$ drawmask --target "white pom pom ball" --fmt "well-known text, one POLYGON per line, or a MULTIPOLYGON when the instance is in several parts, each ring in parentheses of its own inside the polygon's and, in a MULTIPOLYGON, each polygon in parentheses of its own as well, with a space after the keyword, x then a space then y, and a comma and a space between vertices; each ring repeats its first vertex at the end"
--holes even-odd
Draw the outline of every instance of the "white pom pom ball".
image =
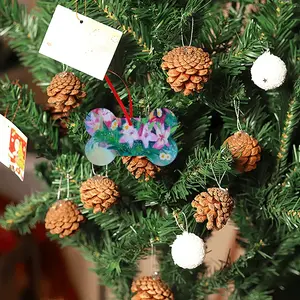
POLYGON ((252 80, 257 86, 265 90, 268 90, 276 88, 282 85, 284 81, 286 76, 287 70, 285 63, 278 57, 274 55, 267 51, 256 59, 251 68, 251 72, 252 80))
POLYGON ((172 251, 171 253, 175 264, 176 264, 182 268, 187 269, 193 269, 200 265, 203 261, 205 256, 205 244, 203 240, 193 233, 189 233, 185 231, 183 234, 179 235, 176 239, 172 245, 172 251))

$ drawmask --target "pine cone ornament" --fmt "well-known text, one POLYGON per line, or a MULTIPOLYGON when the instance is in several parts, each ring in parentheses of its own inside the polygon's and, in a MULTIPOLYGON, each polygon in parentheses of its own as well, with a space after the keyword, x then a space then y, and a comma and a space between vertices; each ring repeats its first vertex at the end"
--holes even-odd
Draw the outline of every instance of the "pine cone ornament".
POLYGON ((80 223, 84 221, 84 217, 78 209, 76 205, 70 200, 60 200, 53 204, 49 209, 46 215, 45 222, 45 227, 49 230, 51 234, 59 234, 59 237, 62 238, 69 236, 77 231, 80 223))
POLYGON ((92 208, 94 213, 98 213, 100 211, 104 213, 113 205, 119 200, 120 196, 119 192, 118 187, 115 182, 108 178, 103 176, 95 176, 90 178, 86 181, 82 183, 80 190, 81 196, 81 200, 85 208, 89 209, 92 208))
POLYGON ((122 159, 123 164, 127 165, 127 168, 130 173, 137 179, 138 179, 142 176, 144 176, 145 181, 149 181, 151 177, 152 178, 155 178, 156 173, 160 172, 160 168, 149 161, 146 157, 142 156, 123 156, 122 159))
POLYGON ((233 209, 234 203, 233 199, 226 190, 223 190, 219 188, 208 188, 207 192, 203 192, 197 195, 192 202, 192 207, 196 208, 197 212, 193 215, 196 221, 202 223, 207 220, 208 221, 206 226, 208 230, 216 229, 218 230, 222 228, 227 222, 230 216, 233 209))
POLYGON ((136 300, 147 299, 152 300, 156 299, 169 300, 174 300, 174 297, 172 292, 169 288, 160 278, 156 277, 145 276, 133 281, 131 289, 132 293, 136 293, 135 294, 132 298, 132 300, 136 300))
POLYGON ((163 62, 161 66, 163 70, 167 70, 168 77, 167 81, 175 92, 182 92, 186 96, 192 94, 194 91, 199 92, 203 89, 204 84, 208 81, 210 73, 212 72, 211 68, 212 62, 210 58, 209 54, 200 48, 195 47, 191 46, 185 46, 176 48, 170 51, 162 58, 164 62, 163 62))
POLYGON ((257 140, 249 135, 243 131, 238 131, 229 137, 225 140, 224 145, 227 146, 233 157, 235 162, 236 169, 240 172, 248 172, 256 168, 258 162, 260 161, 261 157, 260 152, 261 154, 261 148, 259 145, 257 140))
POLYGON ((70 110, 78 107, 81 103, 82 99, 86 97, 86 93, 81 89, 85 87, 80 81, 73 73, 69 72, 61 72, 53 77, 51 82, 47 89, 47 94, 49 97, 48 102, 47 109, 51 112, 53 120, 63 119, 67 119, 70 113, 70 110))

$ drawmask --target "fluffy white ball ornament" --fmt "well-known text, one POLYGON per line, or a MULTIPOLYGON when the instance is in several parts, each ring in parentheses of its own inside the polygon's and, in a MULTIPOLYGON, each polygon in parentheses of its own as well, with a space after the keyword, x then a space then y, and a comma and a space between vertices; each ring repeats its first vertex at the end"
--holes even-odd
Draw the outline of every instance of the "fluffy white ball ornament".
POLYGON ((252 80, 256 85, 262 89, 267 90, 274 89, 282 85, 284 81, 286 76, 287 70, 285 63, 278 57, 272 54, 268 51, 267 51, 261 55, 256 59, 251 68, 251 72, 252 80))
POLYGON ((178 235, 176 239, 172 245, 172 249, 171 253, 175 264, 185 269, 193 269, 202 264, 205 256, 205 244, 203 240, 195 234, 184 231, 182 235, 178 235))

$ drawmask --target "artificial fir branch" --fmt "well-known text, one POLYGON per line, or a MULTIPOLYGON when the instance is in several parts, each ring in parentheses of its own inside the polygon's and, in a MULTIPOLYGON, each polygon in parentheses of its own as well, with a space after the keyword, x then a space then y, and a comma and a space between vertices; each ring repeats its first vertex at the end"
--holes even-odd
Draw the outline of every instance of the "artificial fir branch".
POLYGON ((10 230, 17 230, 21 234, 29 233, 31 229, 35 227, 36 223, 43 221, 49 206, 54 202, 56 198, 52 199, 49 193, 38 193, 26 198, 23 202, 15 205, 11 205, 7 206, 4 215, 0 219, 0 225, 4 228, 10 230))
MULTIPOLYGON (((95 271, 107 286, 114 286, 118 299, 129 298, 129 287, 137 269, 137 261, 149 252, 150 240, 155 240, 156 246, 162 248, 161 270, 163 278, 172 285, 176 299, 201 299, 234 281, 235 289, 232 295, 234 299, 268 299, 269 291, 275 288, 279 273, 288 274, 300 264, 296 251, 300 241, 297 232, 288 230, 299 226, 299 159, 291 163, 288 155, 292 141, 292 133, 296 127, 296 112, 285 142, 286 151, 280 161, 280 173, 273 175, 273 182, 269 181, 277 149, 276 142, 279 135, 276 121, 265 102, 278 100, 277 107, 287 98, 298 101, 299 92, 291 92, 291 80, 297 67, 297 50, 295 5, 278 0, 265 3, 260 9, 260 17, 255 17, 248 23, 244 31, 240 33, 244 10, 249 1, 240 1, 240 7, 235 2, 225 18, 220 3, 195 0, 158 2, 129 0, 110 1, 87 0, 87 15, 96 20, 128 32, 120 43, 121 51, 117 55, 120 59, 120 71, 131 83, 137 115, 146 113, 148 108, 167 107, 174 110, 184 129, 176 132, 181 151, 172 167, 164 169, 161 177, 147 183, 135 181, 118 159, 109 166, 108 174, 120 187, 122 198, 120 202, 105 214, 95 214, 82 208, 79 191, 81 182, 92 176, 92 166, 83 155, 83 147, 88 137, 82 121, 88 109, 99 105, 96 94, 104 85, 81 73, 81 80, 87 84, 88 103, 70 116, 69 135, 62 140, 62 153, 68 153, 57 157, 43 171, 51 185, 51 189, 44 197, 37 195, 22 204, 8 208, 7 213, 0 223, 25 232, 38 221, 42 219, 47 209, 57 197, 57 193, 62 177, 61 197, 67 196, 67 176, 70 177, 69 190, 70 198, 79 205, 88 221, 75 236, 59 241, 65 245, 72 245, 80 249, 95 265, 95 271), (236 196, 236 208, 233 217, 240 228, 247 253, 231 266, 227 266, 209 278, 203 278, 204 268, 183 271, 173 265, 169 246, 180 232, 171 211, 176 208, 186 213, 190 231, 203 237, 208 234, 203 225, 197 225, 193 218, 193 210, 190 204, 185 202, 190 196, 215 183, 213 169, 217 179, 232 172, 230 153, 210 147, 204 148, 209 133, 221 143, 224 139, 221 128, 227 135, 236 130, 236 120, 232 104, 233 100, 239 100, 245 115, 241 115, 242 127, 259 139, 263 149, 262 159, 256 171, 224 179, 222 186, 230 185, 236 196), (159 67, 163 53, 171 48, 181 44, 181 28, 184 41, 188 40, 191 29, 191 15, 194 19, 193 45, 201 45, 211 52, 214 62, 212 77, 201 95, 188 98, 170 92, 165 83, 165 75, 159 67), (284 91, 282 99, 259 90, 251 84, 248 69, 252 63, 268 46, 287 63, 289 74, 286 84, 280 88, 284 91), (153 52, 145 51, 136 45, 145 46, 153 52), (199 99, 208 107, 205 113, 199 99), (180 170, 172 175, 174 169, 180 170)), ((40 9, 35 18, 15 1, 0 2, 0 32, 10 38, 10 45, 20 53, 23 64, 30 66, 36 79, 45 87, 54 74, 62 70, 62 65, 49 59, 38 55, 38 49, 56 5, 61 4, 74 10, 74 2, 65 0, 40 1, 40 9)), ((36 120, 33 132, 43 132, 39 122, 43 118, 36 115, 35 106, 28 106, 28 114, 36 120)), ((16 96, 10 108, 15 109, 20 98, 16 96)), ((79 12, 84 12, 84 1, 80 1, 79 12)), ((121 96, 125 98, 124 87, 118 86, 121 96)), ((36 143, 43 147, 47 144, 44 139, 36 143)), ((51 121, 47 120, 46 129, 52 128, 51 121)), ((103 168, 96 168, 97 173, 104 174, 103 168)), ((27 128, 19 117, 21 129, 27 128)), ((108 91, 101 93, 101 101, 108 91)), ((18 110, 21 117, 25 111, 18 110)))
MULTIPOLYGON (((0 35, 3 35, 8 41, 10 47, 16 51, 20 58, 21 63, 26 67, 28 67, 35 80, 38 81, 40 86, 44 88, 50 83, 52 77, 63 70, 63 69, 60 63, 45 56, 39 54, 39 47, 46 32, 48 24, 51 19, 51 13, 59 2, 58 0, 49 2, 50 1, 39 1, 39 5, 41 9, 34 10, 30 13, 27 12, 26 6, 20 4, 16 1, 7 0, 0 2, 0 35)), ((83 73, 80 73, 80 78, 86 85, 86 87, 89 91, 89 97, 94 97, 102 86, 101 82, 83 73)), ((70 5, 70 1, 66 1, 66 4, 70 5)), ((79 72, 74 70, 76 74, 79 72)), ((71 72, 73 70, 69 68, 71 72)))
POLYGON ((290 169, 284 169, 278 177, 278 181, 274 183, 274 186, 270 185, 265 191, 266 198, 268 199, 266 205, 264 208, 265 215, 272 218, 279 223, 283 223, 287 225, 288 229, 292 230, 299 227, 300 223, 300 199, 299 195, 300 191, 299 184, 298 184, 300 176, 299 162, 299 150, 296 150, 294 146, 294 160, 292 164, 290 164, 290 169), (284 178, 283 182, 280 178, 284 178))
POLYGON ((233 161, 230 153, 227 149, 223 149, 217 150, 212 145, 209 149, 205 148, 196 148, 193 155, 189 156, 186 166, 186 168, 182 173, 180 178, 172 187, 171 192, 170 190, 171 195, 174 195, 174 199, 186 199, 188 195, 194 192, 199 191, 199 188, 205 189, 206 186, 209 181, 214 182, 216 185, 216 180, 215 176, 219 178, 219 179, 227 173, 233 171, 231 166, 233 161))
POLYGON ((290 147, 291 145, 291 141, 294 130, 296 127, 298 122, 300 105, 300 81, 299 77, 294 86, 294 95, 289 104, 289 107, 287 112, 282 134, 281 133, 280 147, 279 151, 277 155, 277 171, 281 171, 286 166, 290 147))
MULTIPOLYGON (((113 12, 109 10, 108 6, 107 5, 103 5, 103 1, 101 1, 93 0, 100 10, 101 10, 106 14, 107 18, 119 23, 119 27, 122 29, 123 33, 130 33, 134 37, 137 42, 138 45, 142 47, 143 47, 143 52, 151 53, 152 51, 152 49, 144 42, 142 37, 138 35, 138 33, 133 30, 130 26, 126 26, 125 24, 121 24, 119 20, 113 12)), ((122 14, 119 15, 122 16, 122 14)))
POLYGON ((291 136, 293 129, 296 124, 295 122, 297 115, 294 114, 298 112, 295 109, 296 101, 294 97, 290 102, 289 104, 289 108, 286 117, 286 122, 285 120, 283 131, 281 135, 280 143, 280 147, 279 151, 277 155, 278 163, 282 168, 286 165, 287 161, 286 161, 288 156, 291 136))
POLYGON ((281 137, 280 144, 280 151, 279 151, 277 156, 279 164, 280 164, 283 168, 286 163, 286 161, 288 153, 288 149, 290 144, 290 140, 291 136, 287 134, 292 132, 292 126, 290 126, 294 123, 295 125, 295 122, 292 123, 292 121, 295 117, 293 113, 297 111, 294 109, 296 102, 294 98, 290 100, 289 107, 286 117, 286 119, 281 137))
POLYGON ((90 235, 90 234, 82 230, 73 236, 68 238, 62 239, 52 238, 58 241, 63 247, 67 246, 71 246, 78 249, 86 259, 90 261, 94 264, 93 269, 96 274, 101 278, 101 283, 111 288, 117 298, 118 299, 125 300, 130 299, 130 293, 129 286, 131 282, 131 278, 136 274, 137 269, 137 265, 130 264, 125 260, 118 256, 121 249, 116 247, 113 243, 109 242, 106 236, 102 234, 102 240, 100 243, 94 240, 90 235), (107 250, 101 249, 105 245, 107 250), (120 273, 121 270, 125 272, 120 273))
MULTIPOLYGON (((153 200, 157 203, 162 203, 159 199, 163 200, 166 193, 164 185, 151 181, 150 183, 144 182, 137 183, 136 179, 128 172, 125 166, 121 163, 119 158, 116 162, 111 164, 108 173, 108 177, 117 182, 124 199, 129 195, 133 196, 134 201, 150 205, 154 205, 153 200)), ((64 192, 67 186, 66 183, 67 173, 70 177, 70 195, 74 194, 75 201, 80 202, 79 197, 79 189, 82 182, 93 176, 92 165, 85 157, 75 153, 73 154, 64 154, 57 158, 53 163, 52 181, 58 184, 61 176, 63 179, 62 189, 64 192)), ((105 175, 105 168, 96 168, 97 174, 101 175, 105 175)))
MULTIPOLYGON (((210 294, 216 293, 220 288, 227 289, 229 284, 235 281, 241 284, 243 281, 247 281, 247 279, 251 282, 252 278, 248 278, 242 273, 247 270, 248 265, 254 257, 258 255, 258 251, 265 245, 261 242, 258 242, 249 249, 246 254, 242 256, 235 262, 231 265, 224 268, 216 272, 210 277, 201 278, 201 280, 197 281, 196 286, 196 291, 197 299, 204 299, 210 294)), ((241 287, 239 284, 239 290, 241 287)), ((242 299, 241 297, 237 299, 242 299)))
POLYGON ((5 0, 7 1, 1 1, 0 6, 0 34, 9 39, 9 45, 20 54, 20 59, 24 66, 30 67, 33 76, 42 82, 50 82, 49 73, 53 75, 60 71, 60 66, 57 62, 45 57, 39 55, 39 59, 36 59, 38 54, 38 48, 42 38, 44 25, 43 26, 38 26, 38 18, 31 14, 27 13, 27 8, 23 5, 21 5, 16 1, 5 0))
POLYGON ((295 9, 298 5, 295 3, 276 0, 271 2, 267 5, 261 4, 259 14, 252 15, 261 29, 264 39, 267 39, 270 46, 276 51, 277 55, 281 56, 287 53, 288 48, 297 46, 290 43, 286 43, 285 40, 290 40, 294 38, 293 30, 299 23, 296 13, 295 9))
POLYGON ((266 46, 265 41, 260 39, 260 35, 261 31, 257 24, 252 21, 248 23, 242 35, 235 39, 234 39, 230 49, 227 53, 222 52, 217 58, 217 62, 223 70, 226 75, 236 76, 242 73, 247 67, 251 65, 256 58, 257 58, 258 54, 262 52, 266 46))
POLYGON ((58 140, 58 128, 54 126, 47 112, 44 112, 39 105, 35 104, 33 91, 29 90, 27 85, 14 84, 7 80, 5 81, 0 81, 0 97, 1 99, 0 108, 2 112, 7 111, 7 118, 12 120, 27 136, 30 136, 30 140, 34 142, 38 153, 43 153, 44 157, 52 158, 56 156, 58 152, 59 141, 58 140))

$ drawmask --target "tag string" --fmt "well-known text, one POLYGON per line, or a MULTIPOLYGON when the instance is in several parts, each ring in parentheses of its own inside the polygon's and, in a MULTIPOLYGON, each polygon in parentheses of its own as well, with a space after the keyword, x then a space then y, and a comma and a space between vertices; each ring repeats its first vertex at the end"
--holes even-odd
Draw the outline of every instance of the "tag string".
MULTIPOLYGON (((14 121, 19 108, 22 100, 20 98, 18 101, 17 107, 11 120, 9 120, 13 123, 14 121)), ((9 104, 8 104, 5 111, 4 117, 7 118, 7 116, 9 109, 9 104)))
MULTIPOLYGON (((193 37, 194 27, 194 19, 192 16, 191 21, 191 33, 190 37, 189 46, 191 46, 193 37)), ((184 48, 185 44, 184 42, 183 27, 183 15, 181 18, 181 39, 182 45, 184 48)))
POLYGON ((226 171, 224 171, 220 179, 218 180, 215 173, 213 166, 212 162, 211 164, 210 162, 211 170, 212 171, 216 184, 217 184, 219 189, 224 190, 221 186, 222 181, 226 173, 226 171))
POLYGON ((57 200, 60 200, 61 191, 62 179, 62 175, 60 178, 59 185, 57 193, 57 200))
POLYGON ((67 174, 67 200, 69 200, 70 196, 70 176, 71 175, 67 174))
POLYGON ((239 101, 234 100, 234 108, 236 116, 237 122, 237 127, 238 131, 242 131, 242 129, 240 121, 240 112, 241 114, 240 107, 240 101, 238 100, 239 101))
POLYGON ((8 111, 9 109, 9 105, 7 105, 5 112, 4 117, 7 118, 8 111))
MULTIPOLYGON (((78 0, 76 0, 75 4, 76 6, 76 18, 81 22, 79 23, 83 23, 83 20, 80 19, 78 15, 78 0)), ((87 0, 85 0, 84 3, 84 14, 86 17, 87 7, 87 0)))
POLYGON ((114 95, 114 96, 121 108, 129 125, 132 126, 131 118, 133 117, 133 104, 132 99, 129 88, 128 87, 124 80, 117 74, 114 72, 110 70, 109 71, 109 72, 117 76, 123 83, 124 84, 128 94, 129 104, 129 114, 127 111, 120 97, 112 83, 107 75, 104 77, 111 90, 114 95))
POLYGON ((97 175, 94 168, 94 164, 92 164, 92 174, 93 176, 97 176, 97 175))
POLYGON ((151 271, 151 275, 153 275, 154 269, 154 240, 152 239, 150 239, 151 249, 151 267, 150 265, 151 271))
POLYGON ((174 217, 177 225, 184 233, 185 231, 188 232, 188 223, 186 215, 182 210, 181 212, 184 217, 185 224, 186 228, 185 229, 183 225, 179 223, 178 217, 178 213, 174 211, 173 214, 174 217))

